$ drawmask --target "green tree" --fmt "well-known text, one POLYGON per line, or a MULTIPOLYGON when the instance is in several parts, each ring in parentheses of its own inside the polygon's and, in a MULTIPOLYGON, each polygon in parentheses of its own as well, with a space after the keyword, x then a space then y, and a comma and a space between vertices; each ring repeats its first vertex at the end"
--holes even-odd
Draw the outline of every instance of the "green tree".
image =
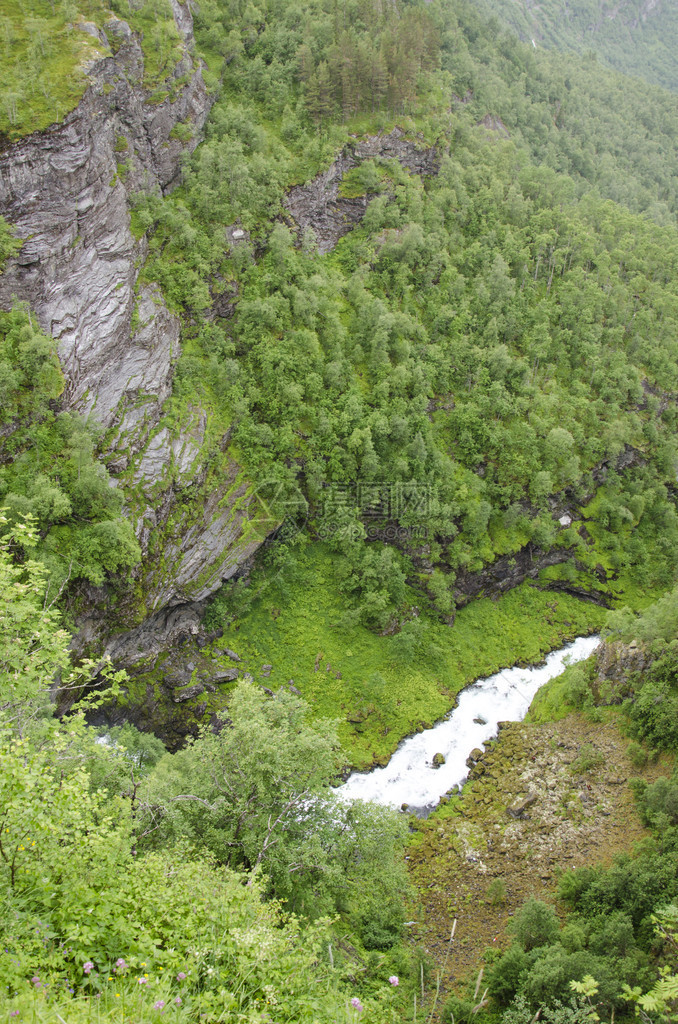
POLYGON ((542 901, 532 898, 526 901, 511 923, 511 930, 517 941, 524 950, 528 952, 538 947, 552 943, 558 935, 559 929, 558 917, 552 907, 542 901))
POLYGON ((333 106, 331 83, 329 69, 326 61, 322 61, 308 79, 305 91, 305 104, 311 118, 319 127, 327 120, 331 113, 333 106))
POLYGON ((54 674, 65 671, 68 664, 70 635, 62 626, 60 612, 45 600, 48 574, 43 564, 29 556, 16 563, 12 555, 18 550, 34 550, 38 539, 30 521, 16 524, 10 528, 5 517, 0 516, 0 656, 0 710, 5 718, 29 718, 35 711, 36 702, 43 705, 49 702, 48 689, 54 674))
POLYGON ((253 684, 240 682, 229 705, 228 716, 217 734, 207 733, 183 751, 161 760, 142 792, 141 832, 148 831, 150 841, 177 842, 185 836, 209 849, 220 862, 237 869, 263 869, 274 896, 285 898, 292 910, 313 914, 341 909, 362 927, 371 929, 373 944, 393 942, 402 921, 402 894, 407 888, 401 857, 405 824, 389 810, 342 802, 332 791, 341 752, 333 722, 308 722, 308 707, 302 699, 281 690, 271 699, 253 684), (154 831, 161 815, 160 832, 154 831))

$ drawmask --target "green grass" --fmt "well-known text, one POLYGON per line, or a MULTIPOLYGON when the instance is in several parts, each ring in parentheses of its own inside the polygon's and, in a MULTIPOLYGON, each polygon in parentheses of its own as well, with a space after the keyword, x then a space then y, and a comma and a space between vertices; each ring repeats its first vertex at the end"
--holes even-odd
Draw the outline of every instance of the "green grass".
POLYGON ((105 54, 105 47, 94 38, 76 27, 78 22, 88 20, 101 25, 107 12, 105 5, 97 0, 83 0, 76 8, 75 24, 68 19, 66 5, 56 4, 54 11, 48 0, 3 0, 0 10, 0 133, 14 139, 46 127, 62 118, 78 104, 87 86, 85 63, 105 54))
MULTIPOLYGON (((333 557, 325 547, 316 543, 298 556, 293 581, 280 580, 278 587, 256 600, 247 616, 226 627, 215 647, 229 646, 243 658, 243 669, 274 690, 292 680, 317 716, 338 719, 341 739, 350 763, 359 766, 385 762, 405 734, 429 726, 449 710, 457 693, 470 681, 519 662, 535 662, 566 640, 601 627, 604 610, 565 595, 547 594, 525 584, 496 601, 480 599, 459 612, 452 628, 421 612, 422 632, 414 654, 404 651, 401 636, 377 636, 361 626, 347 627, 340 624, 346 605, 336 583, 333 557), (261 669, 266 663, 273 666, 270 677, 263 676, 261 669)), ((420 596, 410 590, 408 605, 421 607, 420 596)))
POLYGON ((551 680, 539 690, 532 702, 525 720, 537 724, 558 721, 576 710, 581 710, 586 698, 581 696, 584 690, 583 681, 592 678, 595 660, 593 656, 584 662, 568 667, 558 676, 551 680))
POLYGON ((58 0, 3 0, 0 10, 0 134, 12 140, 46 128, 62 119, 78 105, 88 85, 87 67, 89 63, 110 53, 104 44, 77 27, 82 21, 91 21, 101 28, 115 14, 128 22, 140 41, 144 57, 143 87, 155 91, 155 101, 160 102, 160 86, 174 70, 184 52, 183 42, 177 29, 168 0, 147 0, 139 7, 131 7, 127 0, 82 0, 78 5, 58 0))

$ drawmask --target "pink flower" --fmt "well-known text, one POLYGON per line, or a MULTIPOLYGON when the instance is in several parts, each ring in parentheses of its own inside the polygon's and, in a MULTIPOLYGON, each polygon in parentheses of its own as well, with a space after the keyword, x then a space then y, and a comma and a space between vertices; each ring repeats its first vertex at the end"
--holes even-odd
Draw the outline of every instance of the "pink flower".
POLYGON ((181 981, 185 979, 187 975, 183 972, 179 972, 176 977, 177 977, 177 980, 181 981))
POLYGON ((116 966, 119 970, 123 970, 127 968, 127 964, 123 958, 119 958, 116 962, 116 966))
POLYGON ((179 1006, 180 1005, 182 1004, 182 1001, 180 997, 178 996, 174 999, 174 1003, 179 1006))
POLYGON ((88 975, 92 971, 94 967, 94 963, 88 959, 83 965, 83 969, 84 973, 88 975))
POLYGON ((161 1010, 164 1008, 165 1004, 164 1000, 160 1000, 155 1003, 153 1008, 157 1010, 161 1010))
POLYGON ((399 984, 399 978, 394 975, 389 977, 389 982, 392 986, 397 987, 399 984))
POLYGON ((350 1002, 351 1002, 351 1006, 359 1012, 362 1012, 364 1008, 358 997, 353 997, 350 1002))
POLYGON ((144 985, 148 983, 148 982, 147 978, 143 977, 138 978, 138 982, 140 985, 144 985))
POLYGON ((32 977, 31 982, 37 987, 41 987, 41 983, 39 977, 36 976, 32 977))

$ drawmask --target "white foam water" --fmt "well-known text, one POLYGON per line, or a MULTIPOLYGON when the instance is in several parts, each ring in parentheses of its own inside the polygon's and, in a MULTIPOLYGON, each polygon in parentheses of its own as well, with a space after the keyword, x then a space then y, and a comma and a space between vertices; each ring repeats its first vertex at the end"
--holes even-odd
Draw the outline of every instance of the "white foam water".
POLYGON ((386 766, 376 768, 367 773, 354 772, 338 790, 339 794, 348 799, 360 799, 398 808, 407 803, 409 811, 424 815, 434 808, 441 797, 453 787, 464 783, 469 771, 466 761, 471 751, 497 735, 499 721, 521 721, 525 716, 535 695, 544 684, 561 673, 566 666, 588 658, 599 643, 599 636, 579 637, 566 647, 549 654, 542 665, 526 668, 514 667, 475 682, 460 693, 457 706, 434 727, 409 737, 399 746, 386 766), (437 752, 444 756, 446 762, 436 769, 432 762, 437 752))

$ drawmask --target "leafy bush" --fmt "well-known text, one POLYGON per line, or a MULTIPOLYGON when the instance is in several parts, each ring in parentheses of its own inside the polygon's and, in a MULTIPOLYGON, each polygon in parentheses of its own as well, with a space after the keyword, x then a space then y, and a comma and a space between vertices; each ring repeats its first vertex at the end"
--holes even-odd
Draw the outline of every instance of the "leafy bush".
POLYGON ((581 746, 578 756, 572 764, 572 771, 576 773, 587 773, 601 766, 604 762, 604 756, 592 744, 588 743, 581 746))
POLYGON ((54 413, 53 404, 63 390, 63 378, 52 339, 40 330, 27 307, 17 306, 9 312, 0 312, 0 423, 5 427, 0 443, 0 501, 11 524, 32 517, 40 535, 34 551, 51 572, 50 588, 52 600, 72 580, 83 578, 99 585, 108 573, 129 568, 137 563, 141 553, 130 522, 122 516, 123 494, 111 485, 108 473, 96 455, 97 430, 73 412, 54 413))
POLYGON ((558 919, 552 907, 538 900, 531 898, 526 902, 510 924, 510 929, 516 940, 526 953, 538 947, 552 943, 558 935, 559 929, 558 919))
POLYGON ((217 734, 207 733, 184 750, 161 759, 143 787, 139 830, 150 844, 177 842, 186 836, 229 867, 240 870, 263 869, 271 893, 284 901, 291 910, 311 916, 339 911, 346 914, 365 937, 368 948, 387 948, 398 938, 403 920, 402 896, 409 890, 402 855, 406 829, 405 822, 389 809, 362 803, 341 801, 331 790, 338 764, 339 747, 333 722, 308 722, 308 707, 302 699, 281 690, 271 699, 253 684, 239 683, 229 705, 228 718, 217 734))
POLYGON ((648 752, 644 747, 633 741, 627 748, 627 754, 633 766, 637 768, 641 768, 646 766, 648 761, 648 752))
POLYGON ((303 935, 297 922, 283 917, 277 904, 261 902, 261 884, 253 877, 245 887, 240 876, 182 848, 133 855, 130 803, 92 790, 83 765, 68 768, 68 733, 54 730, 52 746, 39 746, 4 735, 0 749, 3 859, 0 863, 0 892, 4 908, 0 925, 5 1006, 16 993, 20 1001, 32 974, 37 988, 65 982, 80 992, 108 991, 112 976, 115 989, 145 993, 136 1012, 151 1015, 154 1003, 178 1000, 215 1014, 240 1013, 250 1020, 274 999, 285 1010, 272 1010, 274 1020, 312 1021, 318 1012, 332 1015, 342 1000, 329 972, 318 966, 321 944, 326 942, 326 925, 304 925, 303 935))

